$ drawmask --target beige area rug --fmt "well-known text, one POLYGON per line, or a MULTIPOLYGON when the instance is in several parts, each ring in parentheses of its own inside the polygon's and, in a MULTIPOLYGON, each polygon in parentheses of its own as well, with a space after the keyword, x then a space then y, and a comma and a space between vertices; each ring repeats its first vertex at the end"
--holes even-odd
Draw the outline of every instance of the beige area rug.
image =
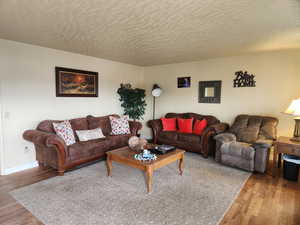
POLYGON ((106 166, 104 161, 67 173, 62 177, 55 177, 11 192, 12 196, 46 225, 151 225, 216 225, 230 206, 250 174, 246 172, 217 164, 211 159, 204 159, 199 154, 186 153, 185 162, 185 168, 183 176, 178 175, 177 162, 154 172, 154 182, 152 194, 147 194, 144 175, 141 171, 115 163, 113 163, 112 177, 107 177, 106 166))

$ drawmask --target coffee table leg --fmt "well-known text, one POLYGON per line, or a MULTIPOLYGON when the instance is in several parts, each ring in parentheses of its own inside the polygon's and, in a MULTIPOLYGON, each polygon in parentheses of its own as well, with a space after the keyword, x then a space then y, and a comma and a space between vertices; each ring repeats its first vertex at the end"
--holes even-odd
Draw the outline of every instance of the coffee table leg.
POLYGON ((184 162, 183 163, 184 159, 184 155, 182 155, 182 157, 179 161, 179 171, 181 176, 183 174, 183 170, 184 162))
POLYGON ((147 166, 146 171, 147 186, 147 190, 149 194, 152 190, 153 178, 153 170, 151 166, 147 166))
POLYGON ((107 167, 107 175, 110 176, 111 176, 112 165, 112 161, 110 155, 107 155, 106 163, 107 167))

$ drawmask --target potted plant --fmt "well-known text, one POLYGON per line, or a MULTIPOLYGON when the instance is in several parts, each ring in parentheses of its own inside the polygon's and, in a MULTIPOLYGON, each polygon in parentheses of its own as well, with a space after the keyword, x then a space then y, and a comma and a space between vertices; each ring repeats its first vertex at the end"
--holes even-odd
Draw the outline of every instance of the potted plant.
POLYGON ((145 100, 145 90, 143 89, 136 88, 132 88, 130 84, 121 84, 121 87, 119 88, 117 92, 120 96, 121 106, 123 107, 124 111, 124 115, 128 115, 131 119, 135 120, 139 120, 143 118, 142 116, 145 114, 146 103, 145 100))

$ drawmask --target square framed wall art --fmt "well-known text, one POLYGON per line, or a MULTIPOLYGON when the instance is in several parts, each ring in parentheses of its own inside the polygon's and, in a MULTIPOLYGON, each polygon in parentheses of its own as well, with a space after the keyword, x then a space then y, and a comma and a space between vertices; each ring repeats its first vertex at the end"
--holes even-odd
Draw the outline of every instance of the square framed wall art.
POLYGON ((217 104, 221 103, 221 91, 222 81, 220 80, 217 80, 213 81, 200 81, 199 84, 199 98, 198 102, 201 103, 213 103, 217 104))
POLYGON ((56 77, 56 96, 59 97, 98 97, 98 72, 94 72, 74 69, 67 68, 61 67, 55 67, 56 77))

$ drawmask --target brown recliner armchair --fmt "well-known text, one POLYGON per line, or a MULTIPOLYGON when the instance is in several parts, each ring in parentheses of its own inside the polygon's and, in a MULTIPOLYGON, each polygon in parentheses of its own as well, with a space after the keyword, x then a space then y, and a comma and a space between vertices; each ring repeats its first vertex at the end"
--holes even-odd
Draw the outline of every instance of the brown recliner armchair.
POLYGON ((277 137, 277 132, 278 118, 270 117, 247 115, 238 115, 228 132, 229 133, 223 133, 214 137, 216 141, 216 151, 215 160, 223 164, 249 171, 255 171, 263 173, 266 171, 269 155, 269 151, 277 137))
POLYGON ((194 113, 167 113, 164 118, 193 118, 198 120, 207 119, 208 125, 204 131, 202 135, 191 134, 187 133, 182 133, 175 131, 163 131, 162 123, 160 119, 152 120, 148 121, 148 127, 152 128, 153 136, 153 142, 156 144, 165 144, 172 145, 176 147, 181 148, 188 151, 202 154, 204 157, 208 157, 209 155, 213 155, 215 151, 215 140, 212 138, 217 134, 223 132, 227 130, 229 126, 225 123, 221 123, 216 117, 209 115, 202 115, 194 113))

